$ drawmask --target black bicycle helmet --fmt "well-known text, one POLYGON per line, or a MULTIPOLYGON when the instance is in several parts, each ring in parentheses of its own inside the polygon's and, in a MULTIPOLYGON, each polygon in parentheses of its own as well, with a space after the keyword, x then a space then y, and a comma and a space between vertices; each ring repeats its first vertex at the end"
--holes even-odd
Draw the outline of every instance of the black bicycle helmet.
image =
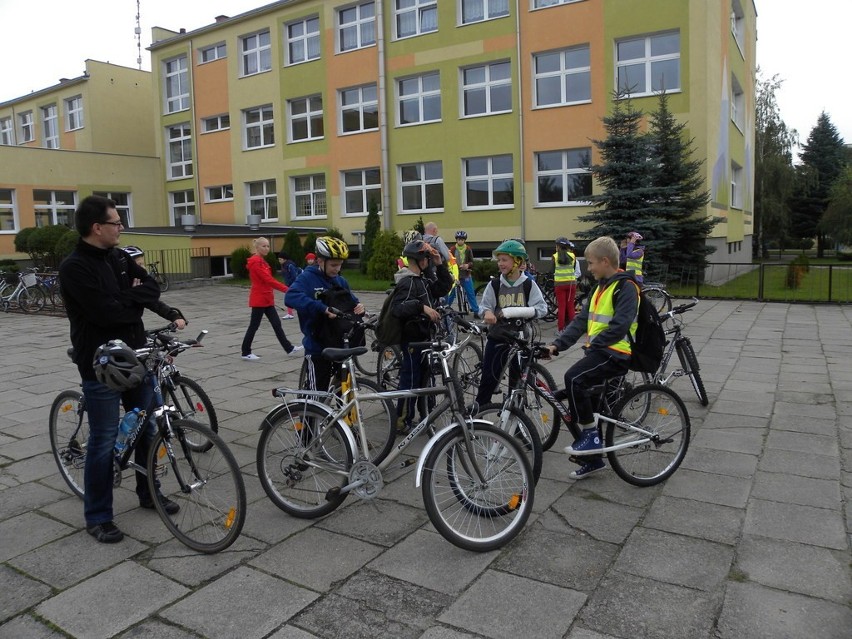
POLYGON ((146 372, 145 366, 138 358, 134 350, 121 340, 112 340, 98 347, 95 353, 93 363, 94 372, 97 380, 112 389, 120 392, 124 392, 137 387, 143 382, 146 372))
POLYGON ((127 253, 129 257, 134 258, 134 259, 138 257, 144 256, 144 252, 139 247, 132 245, 123 248, 123 250, 127 253))
POLYGON ((467 232, 462 230, 455 232, 455 237, 457 240, 461 239, 462 240, 466 240, 468 236, 467 232))
POLYGON ((567 247, 571 245, 570 241, 569 241, 566 237, 562 236, 557 238, 556 237, 555 244, 559 246, 563 246, 567 247))
POLYGON ((431 258, 432 254, 428 244, 422 240, 415 240, 405 245, 402 254, 405 257, 417 260, 425 258, 431 258))

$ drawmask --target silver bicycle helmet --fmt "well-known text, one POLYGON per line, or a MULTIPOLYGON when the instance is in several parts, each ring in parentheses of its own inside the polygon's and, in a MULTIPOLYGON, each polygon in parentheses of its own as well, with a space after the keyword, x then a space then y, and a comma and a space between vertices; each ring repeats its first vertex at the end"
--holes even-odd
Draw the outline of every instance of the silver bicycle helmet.
POLYGON ((96 378, 100 382, 112 389, 120 392, 124 392, 137 387, 142 383, 146 374, 146 367, 138 358, 134 350, 121 340, 112 340, 97 348, 94 355, 93 366, 96 378))

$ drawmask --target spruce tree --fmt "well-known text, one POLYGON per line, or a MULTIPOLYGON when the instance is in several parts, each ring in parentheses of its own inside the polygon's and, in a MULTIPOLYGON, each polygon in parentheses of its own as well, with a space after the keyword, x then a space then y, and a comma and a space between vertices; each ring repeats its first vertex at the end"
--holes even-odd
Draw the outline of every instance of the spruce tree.
POLYGON ((371 199, 368 205, 368 215, 366 220, 363 246, 360 258, 360 269, 363 274, 366 274, 369 260, 372 255, 376 236, 381 229, 381 221, 378 212, 378 204, 375 199, 371 199))
POLYGON ((297 265, 303 263, 305 253, 300 240, 298 233, 295 229, 291 229, 286 235, 283 244, 283 249, 287 254, 297 265))

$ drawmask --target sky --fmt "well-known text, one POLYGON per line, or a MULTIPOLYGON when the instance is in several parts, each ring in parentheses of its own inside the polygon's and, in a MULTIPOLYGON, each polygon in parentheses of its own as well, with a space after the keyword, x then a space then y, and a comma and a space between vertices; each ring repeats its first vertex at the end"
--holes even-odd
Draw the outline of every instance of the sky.
MULTIPOLYGON (((82 76, 86 58, 132 67, 137 67, 137 47, 135 33, 137 6, 136 0, 38 0, 0 0, 0 103, 55 84, 61 79, 82 76), (38 10, 39 20, 35 23, 31 15, 38 10)), ((852 1, 843 0, 755 0, 758 13, 757 60, 766 78, 776 74, 785 81, 777 95, 782 117, 789 127, 796 129, 803 143, 824 109, 846 142, 852 144, 852 86, 846 77, 843 50, 852 20, 852 1)), ((142 69, 150 70, 150 56, 144 48, 150 44, 152 25, 177 31, 182 27, 189 31, 212 23, 218 15, 233 16, 270 3, 266 0, 141 0, 142 69)))

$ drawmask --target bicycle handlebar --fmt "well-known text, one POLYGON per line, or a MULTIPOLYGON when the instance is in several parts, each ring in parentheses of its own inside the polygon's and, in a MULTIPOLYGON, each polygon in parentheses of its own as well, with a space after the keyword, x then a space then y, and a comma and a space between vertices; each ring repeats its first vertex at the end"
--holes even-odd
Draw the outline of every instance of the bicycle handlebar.
POLYGON ((661 315, 661 320, 665 321, 666 320, 674 318, 674 316, 682 314, 690 310, 698 304, 698 299, 693 297, 693 301, 689 303, 680 305, 661 315))

